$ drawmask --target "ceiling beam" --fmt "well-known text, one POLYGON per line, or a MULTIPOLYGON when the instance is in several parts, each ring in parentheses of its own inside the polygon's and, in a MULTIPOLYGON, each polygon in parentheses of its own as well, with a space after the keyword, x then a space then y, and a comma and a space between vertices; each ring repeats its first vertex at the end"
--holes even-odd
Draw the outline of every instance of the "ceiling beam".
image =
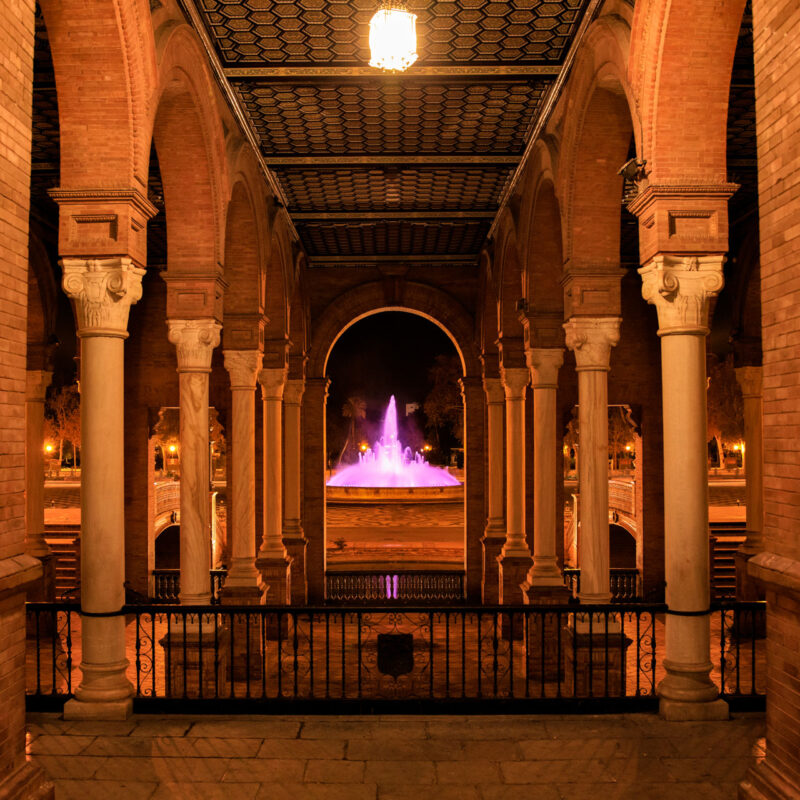
POLYGON ((359 267, 391 263, 444 265, 448 266, 457 265, 471 265, 478 262, 479 253, 461 255, 351 255, 341 256, 317 256, 309 257, 309 266, 359 266, 359 267))
POLYGON ((478 211, 462 210, 451 211, 429 210, 384 210, 382 211, 311 212, 289 212, 295 223, 312 222, 323 222, 327 223, 378 220, 421 220, 435 223, 442 220, 461 219, 494 219, 496 210, 482 210, 478 211))
POLYGON ((447 64, 436 66, 414 66, 402 74, 387 74, 369 66, 258 66, 224 67, 223 72, 226 78, 234 80, 252 78, 265 79, 269 81, 328 80, 376 79, 382 82, 399 81, 405 83, 412 82, 416 79, 439 80, 450 78, 462 78, 468 80, 501 80, 526 81, 532 78, 557 77, 562 69, 557 65, 522 65, 516 64, 484 65, 479 64, 447 64))
POLYGON ((516 166, 520 161, 521 155, 475 155, 471 154, 455 155, 443 155, 439 154, 423 155, 416 154, 402 155, 370 155, 300 156, 272 156, 265 154, 264 158, 270 168, 301 167, 335 168, 345 166, 371 166, 376 167, 399 166, 454 166, 467 165, 490 166, 516 166))

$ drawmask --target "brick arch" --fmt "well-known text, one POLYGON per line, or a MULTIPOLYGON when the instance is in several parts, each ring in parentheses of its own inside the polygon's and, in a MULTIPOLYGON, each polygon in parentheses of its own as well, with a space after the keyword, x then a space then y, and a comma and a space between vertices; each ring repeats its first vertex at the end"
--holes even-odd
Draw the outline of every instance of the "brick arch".
POLYGON ((60 187, 69 189, 126 188, 146 190, 150 140, 151 101, 157 81, 155 45, 147 0, 42 0, 41 4, 52 54, 58 98, 60 138, 60 187))
POLYGON ((516 355, 520 355, 522 351, 523 330, 519 315, 518 302, 524 297, 522 264, 518 246, 516 223, 511 212, 505 208, 499 223, 493 263, 497 292, 496 316, 500 349, 504 363, 509 366, 508 359, 512 348, 516 355))
POLYGON ((38 236, 32 234, 29 239, 27 311, 27 348, 29 369, 47 369, 49 345, 55 333, 58 309, 58 289, 48 254, 44 245, 38 236))
POLYGON ((290 233, 285 216, 279 209, 275 215, 271 233, 270 252, 266 268, 263 299, 267 320, 266 338, 277 341, 288 340, 290 327, 290 287, 295 269, 290 233))
POLYGON ((423 316, 440 327, 452 340, 461 358, 465 376, 480 376, 480 363, 474 341, 474 320, 460 303, 451 296, 440 290, 423 284, 405 283, 399 297, 388 297, 385 284, 376 282, 363 285, 345 293, 334 300, 323 313, 313 328, 308 365, 308 377, 325 377, 329 355, 335 343, 344 331, 360 319, 382 311, 405 311, 423 316))
POLYGON ((612 267, 619 265, 620 216, 623 182, 617 171, 627 159, 632 136, 638 129, 635 99, 627 78, 626 43, 630 35, 627 23, 621 16, 599 18, 592 26, 573 70, 563 108, 564 132, 561 140, 559 180, 556 189, 562 217, 564 266, 612 267))
POLYGON ((647 159, 650 181, 654 183, 697 182, 724 183, 727 179, 726 156, 728 103, 733 59, 746 0, 640 0, 635 7, 632 26, 629 75, 638 97, 643 127, 642 156, 647 159))
POLYGON ((170 30, 161 46, 159 95, 153 130, 164 192, 167 226, 168 270, 173 273, 212 274, 222 262, 225 237, 225 204, 228 197, 228 180, 225 158, 225 139, 215 99, 215 89, 202 49, 188 25, 180 25, 170 30))
POLYGON ((479 261, 480 279, 478 307, 479 313, 476 326, 476 339, 479 346, 485 374, 490 377, 496 377, 499 361, 499 354, 497 348, 497 294, 493 279, 492 255, 489 249, 484 249, 481 253, 479 261))

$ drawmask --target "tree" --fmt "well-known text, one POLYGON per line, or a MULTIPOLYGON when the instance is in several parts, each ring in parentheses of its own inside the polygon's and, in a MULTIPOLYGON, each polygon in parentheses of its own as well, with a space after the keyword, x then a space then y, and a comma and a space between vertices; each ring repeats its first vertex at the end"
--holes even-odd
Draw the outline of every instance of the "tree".
POLYGON ((357 437, 360 421, 365 419, 367 406, 366 401, 361 397, 356 395, 348 398, 342 409, 342 416, 349 420, 348 432, 343 446, 338 459, 338 464, 341 464, 348 451, 358 452, 357 437))
POLYGON ((732 356, 724 360, 712 362, 709 372, 707 391, 707 413, 708 437, 715 441, 718 454, 718 466, 722 467, 724 450, 729 450, 743 438, 743 402, 740 388, 736 379, 732 356))
POLYGON ((65 441, 70 443, 73 449, 72 464, 75 469, 77 451, 80 447, 81 437, 80 408, 80 396, 77 384, 72 384, 61 388, 50 395, 47 402, 45 412, 47 430, 49 436, 58 441, 59 451, 59 465, 63 458, 63 447, 65 441))
POLYGON ((620 453, 629 445, 632 447, 634 443, 634 439, 631 427, 626 417, 624 408, 620 406, 613 406, 609 408, 609 421, 608 430, 609 452, 611 460, 611 469, 618 470, 619 458, 620 453))
POLYGON ((439 355, 429 371, 429 379, 433 385, 424 402, 423 407, 427 422, 426 429, 433 432, 436 443, 436 449, 441 452, 441 432, 448 431, 459 441, 463 441, 463 405, 459 382, 462 375, 461 363, 457 356, 439 355))

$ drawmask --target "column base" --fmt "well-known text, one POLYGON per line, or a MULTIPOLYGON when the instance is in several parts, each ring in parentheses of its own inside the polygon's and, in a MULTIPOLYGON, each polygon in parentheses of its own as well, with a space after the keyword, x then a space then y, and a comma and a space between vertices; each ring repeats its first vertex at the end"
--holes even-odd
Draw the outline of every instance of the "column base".
POLYGON ((24 765, 7 776, 0 784, 0 800, 51 800, 55 797, 54 784, 46 775, 44 771, 30 763, 25 763, 24 765))
POLYGON ((563 583, 559 586, 539 586, 526 581, 522 586, 523 598, 525 605, 555 605, 566 604, 570 601, 572 596, 569 590, 563 583))
POLYGON ((290 559, 285 555, 278 557, 259 557, 256 561, 256 567, 260 572, 263 584, 266 589, 265 604, 281 606, 288 604, 288 594, 291 564, 290 559))
MULTIPOLYGON (((248 676, 253 680, 260 680, 262 674, 263 652, 261 630, 262 617, 256 614, 250 615, 248 620, 244 615, 223 615, 223 624, 227 637, 231 637, 226 644, 227 657, 233 661, 229 666, 229 677, 237 681, 246 681, 248 676)), ((247 606, 259 607, 264 604, 265 593, 263 588, 225 587, 220 597, 220 605, 247 606)))
POLYGON ((662 697, 659 702, 659 716, 668 721, 719 721, 729 719, 729 708, 727 703, 720 699, 704 702, 687 702, 667 699, 662 697))
POLYGON ((216 635, 216 642, 213 631, 200 633, 187 627, 182 631, 174 631, 162 638, 159 643, 164 650, 164 662, 166 666, 166 687, 167 697, 212 698, 227 696, 229 692, 227 677, 228 660, 230 651, 229 632, 223 626, 216 635))
POLYGON ((739 787, 737 800, 800 800, 800 787, 790 784, 783 775, 777 772, 767 760, 748 770, 739 787))
POLYGON ((67 701, 64 706, 63 719, 71 721, 91 720, 102 721, 125 721, 133 712, 133 699, 129 698, 123 700, 103 701, 87 701, 75 698, 67 701))
POLYGON ((531 565, 531 560, 530 556, 499 555, 496 559, 499 567, 499 603, 507 605, 522 605, 524 596, 522 588, 527 579, 527 575, 531 565))
POLYGON ((564 647, 565 651, 565 661, 564 665, 566 689, 573 697, 621 697, 625 695, 626 684, 625 663, 625 654, 632 640, 618 631, 592 635, 567 628, 564 647))

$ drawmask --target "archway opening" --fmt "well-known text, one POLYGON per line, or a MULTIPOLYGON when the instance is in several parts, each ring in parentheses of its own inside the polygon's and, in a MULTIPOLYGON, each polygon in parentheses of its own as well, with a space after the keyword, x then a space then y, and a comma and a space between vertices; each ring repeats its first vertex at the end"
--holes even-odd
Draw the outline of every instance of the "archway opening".
POLYGON ((404 581, 413 574, 416 580, 463 585, 465 550, 464 475, 464 411, 459 380, 464 376, 462 359, 449 334, 432 321, 418 314, 391 309, 361 317, 343 330, 332 347, 325 366, 330 385, 326 411, 326 569, 329 600, 418 600, 423 598, 403 592, 404 581), (396 421, 397 456, 419 470, 422 460, 441 477, 429 485, 410 485, 394 476, 378 478, 373 486, 353 485, 336 478, 353 473, 353 466, 374 461, 392 444, 386 426, 396 421), (346 579, 348 596, 341 596, 346 579))

